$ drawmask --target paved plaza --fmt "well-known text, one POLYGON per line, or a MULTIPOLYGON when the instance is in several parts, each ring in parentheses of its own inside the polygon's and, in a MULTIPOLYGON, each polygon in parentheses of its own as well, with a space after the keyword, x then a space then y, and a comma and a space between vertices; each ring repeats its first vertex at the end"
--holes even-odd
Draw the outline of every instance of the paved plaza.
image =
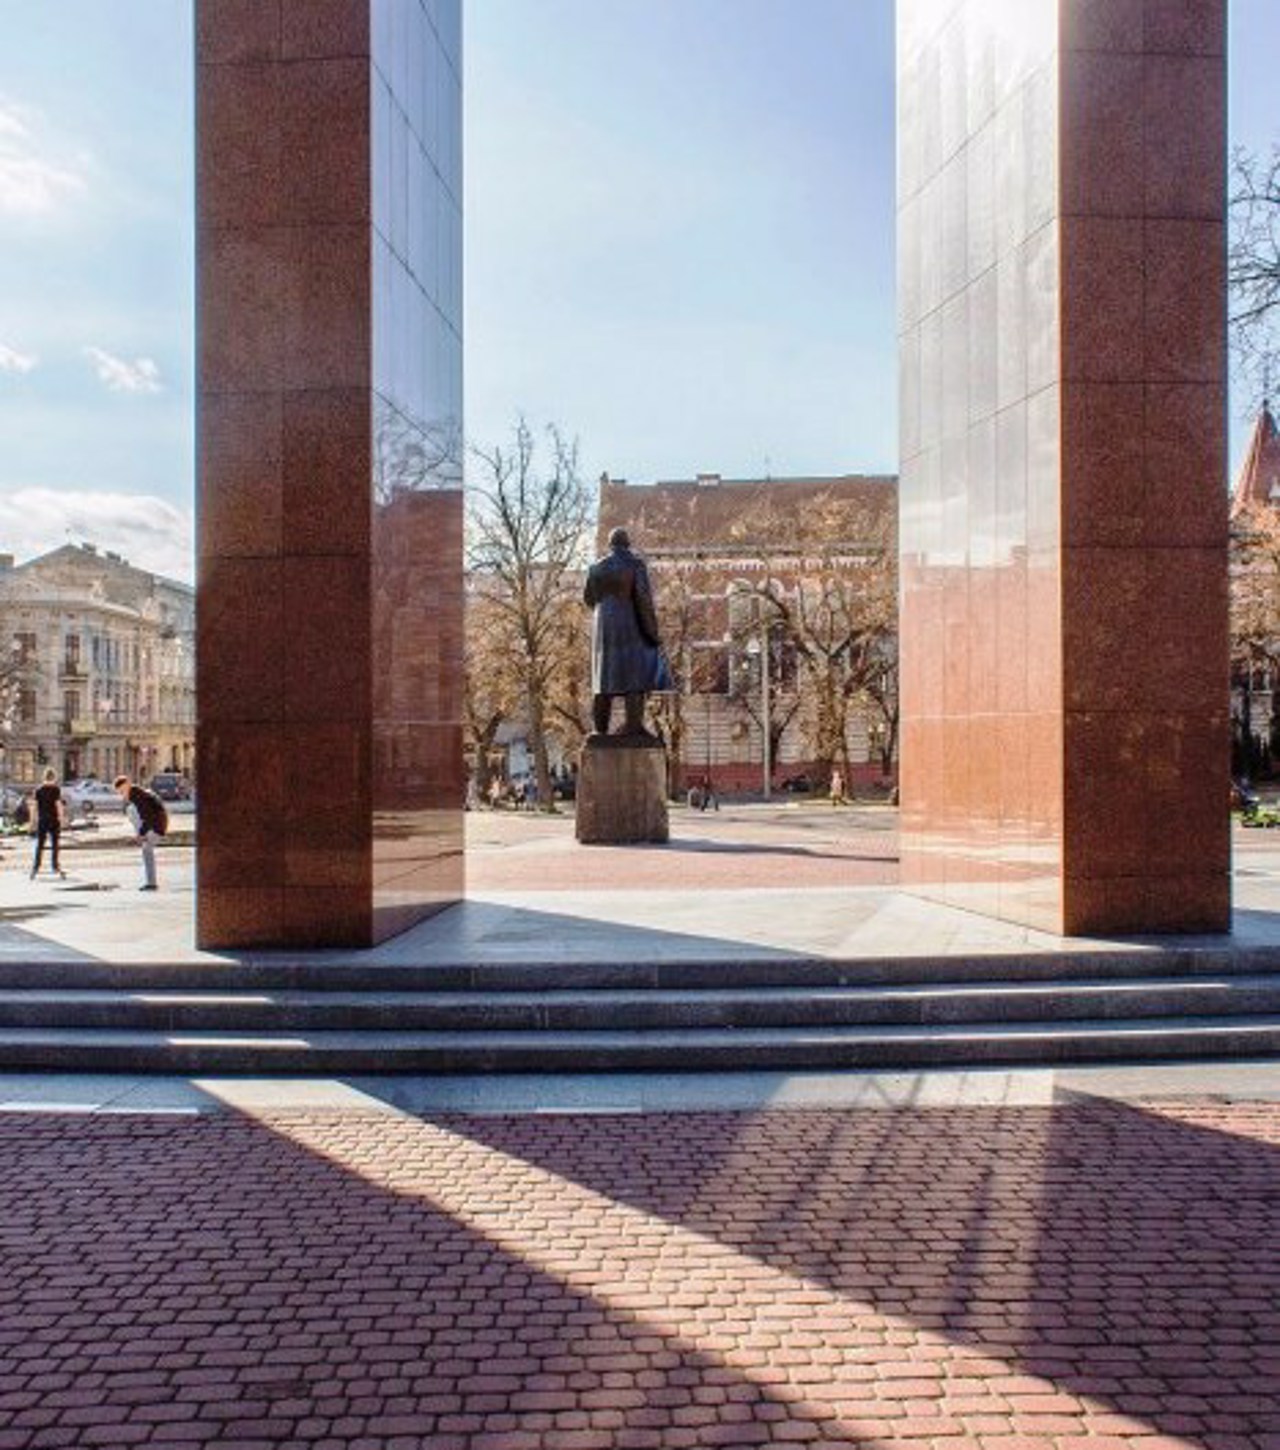
POLYGON ((991 1450, 1124 1450, 1124 1446, 1272 1450, 1280 1441, 1280 1106, 1078 1099, 1051 1107, 436 1118, 382 1111, 231 1111, 206 1117, 0 1115, 0 1445, 6 1450, 123 1445, 361 1450, 619 1450, 625 1447, 981 1445, 991 1450))
MULTIPOLYGON (((671 1447, 977 1445, 987 1450, 1277 1450, 1280 1445, 1280 1063, 878 1073, 274 1080, 9 1074, 0 1083, 0 1450, 231 1446, 254 1450, 661 1450, 671 1447)), ((1014 929, 941 909, 924 914, 893 889, 893 812, 744 807, 708 817, 677 813, 674 846, 626 853, 626 876, 608 865, 615 853, 575 847, 569 820, 485 813, 471 822, 471 901, 382 951, 392 961, 451 951, 498 959, 539 949, 566 960, 609 943, 722 955, 835 949, 851 937, 920 950, 921 931, 998 951, 1014 929)), ((0 876, 4 953, 218 963, 190 949, 191 850, 176 845, 162 856, 162 893, 136 893, 137 860, 107 829, 68 852, 68 882, 25 880, 25 854, 7 850, 0 876)), ((1280 849, 1274 833, 1237 835, 1240 934, 1270 940, 1280 849)))
MULTIPOLYGON (((820 803, 728 806, 718 813, 673 809, 671 843, 660 846, 580 846, 574 841, 572 816, 486 811, 468 816, 466 901, 360 957, 373 963, 525 961, 689 960, 733 962, 747 958, 945 956, 1106 949, 1107 942, 1061 938, 954 908, 930 904, 898 891, 897 812, 879 804, 837 810, 820 803)), ((29 842, 9 840, 0 849, 0 958, 215 963, 228 955, 196 951, 193 944, 194 853, 189 845, 165 846, 160 856, 161 892, 139 895, 140 867, 116 820, 76 838, 64 854, 69 879, 28 882, 29 842)), ((1235 828, 1235 945, 1243 947, 1280 945, 1280 832, 1235 828)), ((294 951, 290 959, 322 961, 324 953, 294 951)))

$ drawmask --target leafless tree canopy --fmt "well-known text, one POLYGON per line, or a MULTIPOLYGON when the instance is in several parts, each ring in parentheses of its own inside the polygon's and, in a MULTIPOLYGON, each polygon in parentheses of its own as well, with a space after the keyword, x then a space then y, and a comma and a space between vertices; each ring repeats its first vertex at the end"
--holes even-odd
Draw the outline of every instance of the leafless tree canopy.
POLYGON ((883 722, 882 751, 886 765, 894 757, 898 720, 896 677, 897 557, 892 513, 831 494, 810 501, 803 510, 780 512, 768 503, 744 516, 739 525, 743 538, 762 542, 759 570, 746 584, 758 603, 758 617, 744 623, 748 631, 767 624, 772 646, 793 652, 797 664, 801 727, 816 758, 848 770, 848 728, 855 708, 870 708, 883 722))
POLYGON ((1239 364, 1257 393, 1265 392, 1277 377, 1277 361, 1280 357, 1280 146, 1265 159, 1239 149, 1233 157, 1231 197, 1232 236, 1229 269, 1232 300, 1232 340, 1239 364))
POLYGON ((533 750, 540 803, 549 808, 552 798, 546 737, 555 719, 562 731, 581 730, 585 686, 582 663, 587 634, 580 594, 592 514, 592 495, 579 473, 577 445, 555 426, 547 427, 543 446, 523 418, 514 427, 510 442, 471 448, 468 484, 467 549, 473 594, 468 620, 484 634, 468 644, 468 687, 477 722, 490 718, 502 695, 514 693, 527 721, 533 750), (511 676, 510 691, 493 688, 501 675, 511 676), (480 698, 494 695, 488 710, 480 698))

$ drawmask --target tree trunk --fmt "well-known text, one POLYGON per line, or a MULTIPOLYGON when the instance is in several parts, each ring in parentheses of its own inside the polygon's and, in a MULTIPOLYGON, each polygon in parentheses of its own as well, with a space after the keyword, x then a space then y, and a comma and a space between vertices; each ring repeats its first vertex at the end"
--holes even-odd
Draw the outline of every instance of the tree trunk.
POLYGON ((547 812, 555 811, 544 724, 544 703, 540 689, 532 685, 528 692, 531 742, 533 746, 536 784, 538 796, 538 809, 547 812))

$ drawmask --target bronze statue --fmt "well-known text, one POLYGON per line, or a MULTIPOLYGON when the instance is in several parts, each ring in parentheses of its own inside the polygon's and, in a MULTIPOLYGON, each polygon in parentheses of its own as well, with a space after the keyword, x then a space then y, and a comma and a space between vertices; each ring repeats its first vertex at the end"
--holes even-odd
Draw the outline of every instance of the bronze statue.
POLYGON ((584 591, 585 604, 593 608, 592 673, 594 740, 609 736, 613 697, 621 695, 625 702, 625 724, 620 739, 656 740, 644 727, 645 694, 675 689, 674 681, 661 645, 651 587, 644 561, 632 551, 627 531, 616 527, 609 536, 610 553, 590 567, 584 591))

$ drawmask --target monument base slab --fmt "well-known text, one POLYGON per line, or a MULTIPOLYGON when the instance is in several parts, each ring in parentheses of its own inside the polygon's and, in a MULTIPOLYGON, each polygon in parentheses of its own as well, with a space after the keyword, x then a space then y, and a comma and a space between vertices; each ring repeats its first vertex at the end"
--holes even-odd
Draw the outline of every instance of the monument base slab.
POLYGON ((583 844, 665 843, 670 837, 666 790, 666 754, 659 743, 615 743, 612 736, 600 742, 588 741, 581 752, 576 797, 576 839, 583 844))

